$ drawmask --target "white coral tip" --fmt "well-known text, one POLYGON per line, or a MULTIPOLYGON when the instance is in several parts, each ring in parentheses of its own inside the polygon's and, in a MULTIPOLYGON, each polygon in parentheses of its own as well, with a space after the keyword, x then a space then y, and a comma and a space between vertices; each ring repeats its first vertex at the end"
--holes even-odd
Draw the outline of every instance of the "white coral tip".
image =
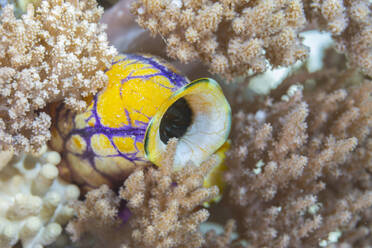
POLYGON ((18 231, 16 226, 11 224, 12 223, 6 223, 5 226, 4 225, 1 231, 0 229, 0 244, 4 245, 5 247, 8 246, 14 246, 18 239, 18 231))
POLYGON ((46 179, 51 180, 55 179, 58 175, 58 170, 56 166, 52 164, 45 164, 41 170, 40 175, 46 179))
POLYGON ((67 206, 63 206, 63 207, 56 217, 55 220, 55 221, 61 225, 63 225, 67 224, 68 221, 73 217, 75 212, 73 208, 67 206))
POLYGON ((62 232, 62 228, 59 224, 55 223, 50 223, 46 228, 43 234, 41 240, 42 238, 41 243, 44 245, 48 245, 54 242, 62 232))
POLYGON ((79 188, 75 185, 72 185, 72 184, 68 186, 67 187, 65 191, 65 196, 67 201, 72 200, 77 200, 80 194, 80 192, 79 188))
POLYGON ((55 208, 59 205, 61 201, 61 197, 59 193, 55 192, 49 192, 45 198, 44 197, 44 202, 43 207, 50 207, 55 208))
POLYGON ((39 197, 30 195, 18 194, 15 197, 13 204, 8 210, 7 214, 7 218, 15 220, 24 218, 28 216, 35 215, 37 215, 40 211, 42 205, 42 201, 39 197))
POLYGON ((56 209, 61 202, 61 197, 59 193, 55 192, 49 192, 44 199, 43 206, 41 213, 41 217, 46 221, 52 217, 56 209))
POLYGON ((38 231, 42 228, 42 222, 40 219, 40 218, 34 216, 27 219, 20 233, 21 239, 25 239, 30 237, 36 235, 38 231))
POLYGON ((42 196, 43 195, 48 191, 50 186, 52 185, 53 181, 58 175, 58 170, 56 166, 52 164, 48 163, 43 166, 39 173, 39 179, 32 182, 32 193, 36 195, 42 196))
POLYGON ((51 152, 48 152, 44 154, 44 158, 46 161, 46 162, 54 165, 58 165, 60 162, 61 161, 61 157, 59 153, 54 151, 49 151, 51 152))

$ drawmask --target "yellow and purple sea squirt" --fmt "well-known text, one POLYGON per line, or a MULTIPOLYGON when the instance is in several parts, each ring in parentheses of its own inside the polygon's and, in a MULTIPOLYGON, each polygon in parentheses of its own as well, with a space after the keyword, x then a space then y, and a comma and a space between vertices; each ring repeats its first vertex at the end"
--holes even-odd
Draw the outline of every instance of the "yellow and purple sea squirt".
POLYGON ((63 160, 59 167, 61 175, 66 179, 74 182, 88 189, 95 188, 103 184, 113 187, 120 185, 136 166, 150 162, 161 167, 161 159, 168 141, 172 137, 178 138, 174 161, 174 170, 181 168, 190 161, 198 165, 219 149, 226 141, 230 131, 231 117, 230 107, 218 83, 212 79, 204 78, 190 82, 186 77, 180 75, 172 66, 156 57, 148 55, 131 55, 127 54, 116 57, 111 68, 106 71, 108 78, 108 85, 88 101, 88 107, 84 112, 76 114, 66 108, 62 104, 54 108, 51 146, 56 150, 62 153, 63 160))

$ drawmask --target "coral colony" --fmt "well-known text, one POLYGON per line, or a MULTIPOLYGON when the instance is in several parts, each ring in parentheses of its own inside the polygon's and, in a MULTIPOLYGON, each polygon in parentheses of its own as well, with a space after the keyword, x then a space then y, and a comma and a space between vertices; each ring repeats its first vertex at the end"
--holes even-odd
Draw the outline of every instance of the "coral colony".
POLYGON ((54 247, 165 248, 188 247, 212 248, 307 247, 372 247, 372 0, 99 0, 0 0, 0 248, 23 247, 31 248, 54 247), (312 44, 306 43, 305 35, 329 36, 329 45, 325 48, 319 39, 312 39, 312 44), (311 61, 318 61, 315 69, 310 69, 311 61), (259 94, 258 86, 267 89, 259 94), (274 74, 281 70, 287 74, 274 74))

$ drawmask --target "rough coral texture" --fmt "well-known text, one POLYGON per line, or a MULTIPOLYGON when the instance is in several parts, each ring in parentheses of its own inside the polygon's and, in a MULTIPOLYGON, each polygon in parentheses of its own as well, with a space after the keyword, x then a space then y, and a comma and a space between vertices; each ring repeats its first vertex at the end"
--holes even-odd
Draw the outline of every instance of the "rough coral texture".
POLYGON ((120 196, 128 202, 128 207, 134 216, 129 223, 133 229, 132 233, 133 243, 134 247, 154 247, 154 242, 158 248, 183 247, 200 247, 203 240, 201 233, 198 230, 198 226, 208 218, 210 213, 205 209, 195 209, 204 202, 212 199, 218 195, 218 189, 216 185, 209 188, 203 188, 204 178, 215 164, 215 158, 211 158, 198 167, 191 165, 186 166, 179 171, 173 172, 173 160, 176 149, 176 142, 173 137, 168 144, 163 163, 159 169, 154 168, 150 168, 146 171, 137 171, 125 181, 124 187, 120 192, 120 196))
POLYGON ((209 214, 207 210, 200 207, 203 203, 216 197, 219 189, 215 186, 208 188, 203 187, 204 178, 215 164, 216 159, 212 157, 200 166, 189 165, 178 171, 173 171, 173 161, 176 145, 175 139, 170 139, 161 168, 147 167, 137 170, 127 178, 117 197, 106 185, 88 193, 85 202, 76 203, 79 209, 77 219, 69 223, 68 230, 72 234, 73 240, 80 240, 80 246, 92 247, 94 243, 98 248, 103 243, 108 247, 160 247, 201 247, 204 239, 198 228, 201 223, 207 220, 209 214), (125 222, 118 227, 118 216, 125 222))
POLYGON ((225 0, 221 1, 209 0, 205 1, 199 0, 158 0, 154 1, 142 0, 136 0, 132 7, 132 12, 136 17, 139 25, 149 30, 153 35, 158 34, 165 39, 168 55, 185 63, 198 59, 208 66, 211 72, 219 74, 228 79, 246 74, 249 70, 255 72, 261 72, 271 67, 287 66, 306 58, 308 50, 302 43, 299 37, 299 32, 310 28, 330 31, 337 42, 338 50, 347 54, 351 65, 360 68, 367 75, 372 76, 372 9, 372 3, 368 0, 359 0, 355 1, 347 0, 266 0, 262 1, 256 0, 225 0))
POLYGON ((339 51, 347 55, 351 65, 360 68, 362 72, 372 77, 372 2, 368 0, 308 0, 306 3, 306 14, 312 22, 316 22, 321 29, 331 32, 337 44, 337 47, 339 51))
POLYGON ((107 245, 107 242, 110 242, 110 247, 118 247, 124 237, 126 238, 129 236, 123 231, 121 234, 120 230, 124 230, 120 226, 121 222, 118 215, 120 204, 120 199, 107 185, 103 185, 98 189, 93 190, 86 193, 84 201, 75 201, 72 206, 75 209, 77 217, 71 221, 66 228, 67 232, 71 234, 71 241, 79 243, 79 247, 102 247, 103 244, 107 245))
POLYGON ((265 71, 269 65, 268 61, 274 66, 284 66, 292 64, 298 60, 302 60, 307 57, 308 49, 302 45, 298 35, 299 30, 304 29, 305 19, 302 2, 298 0, 279 0, 251 1, 237 0, 209 1, 191 0, 187 1, 173 0, 158 0, 154 1, 136 0, 132 7, 132 12, 136 15, 139 25, 148 29, 153 34, 159 34, 165 38, 168 55, 185 63, 194 60, 199 59, 209 66, 211 72, 219 74, 229 79, 235 76, 247 74, 248 70, 255 72, 265 71))
POLYGON ((42 247, 54 243, 61 233, 62 227, 74 216, 74 210, 68 206, 70 201, 75 200, 79 197, 79 190, 77 186, 65 182, 58 178, 58 170, 56 167, 60 160, 60 156, 57 152, 49 151, 43 151, 38 157, 23 154, 12 158, 11 153, 2 152, 0 156, 2 162, 8 161, 0 172, 0 247, 12 247, 20 242, 24 248, 42 247))
POLYGON ((229 198, 237 220, 240 239, 249 243, 253 247, 312 247, 344 244, 348 247, 368 247, 364 245, 370 244, 371 222, 372 196, 372 96, 372 81, 364 80, 349 71, 343 73, 330 69, 310 74, 302 71, 289 78, 267 98, 259 100, 253 105, 243 101, 240 105, 240 109, 234 116, 234 125, 232 133, 232 148, 226 162, 230 168, 225 177, 230 187, 229 198))
POLYGON ((13 13, 13 8, 10 4, 4 8, 0 21, 0 150, 13 146, 16 151, 37 151, 50 137, 49 127, 51 121, 50 117, 43 109, 47 103, 63 99, 68 106, 75 110, 82 110, 86 105, 83 97, 93 94, 100 88, 104 86, 107 79, 103 70, 108 67, 116 52, 115 48, 109 47, 103 25, 97 24, 103 11, 94 0, 71 1, 67 0, 40 1, 40 6, 35 9, 32 5, 28 5, 27 13, 17 20, 13 13))
POLYGON ((204 235, 205 239, 205 244, 201 247, 206 248, 222 248, 233 247, 234 243, 232 242, 233 240, 232 235, 236 227, 236 222, 232 219, 230 219, 225 225, 223 233, 219 235, 216 234, 215 230, 211 230, 209 231, 204 235))

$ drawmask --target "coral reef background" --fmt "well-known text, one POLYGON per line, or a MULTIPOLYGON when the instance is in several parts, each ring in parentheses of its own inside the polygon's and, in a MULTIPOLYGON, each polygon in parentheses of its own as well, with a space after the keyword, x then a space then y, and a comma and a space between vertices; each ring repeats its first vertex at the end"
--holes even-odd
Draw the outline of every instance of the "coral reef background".
POLYGON ((11 247, 20 242, 22 246, 28 248, 45 246, 54 243, 63 231, 62 227, 74 216, 74 210, 67 204, 73 200, 77 200, 80 194, 79 189, 76 185, 70 184, 65 182, 58 177, 58 170, 56 166, 60 161, 61 157, 57 152, 47 151, 45 145, 44 148, 38 155, 24 155, 12 158, 12 154, 2 154, 2 162, 0 174, 0 247, 11 247))
POLYGON ((132 12, 136 15, 138 23, 149 30, 153 34, 160 34, 166 41, 168 55, 185 63, 199 59, 209 66, 210 71, 232 80, 234 76, 245 75, 251 70, 256 73, 265 71, 270 66, 288 66, 299 60, 304 60, 309 50, 301 43, 298 33, 308 28, 315 28, 331 32, 337 44, 337 49, 348 55, 350 63, 354 66, 360 67, 367 75, 371 76, 372 67, 371 42, 371 27, 370 2, 366 0, 351 1, 333 0, 328 1, 314 0, 262 0, 249 0, 199 1, 137 0, 132 7, 132 12))
MULTIPOLYGON (((3 7, 0 22, 0 150, 12 148, 19 156, 2 151, 0 169, 0 241, 6 247, 21 241, 24 248, 30 242, 57 247, 324 247, 372 247, 372 213, 372 2, 365 0, 279 0, 222 0, 123 0, 116 3, 105 2, 111 9, 102 10, 94 0, 67 1, 45 0, 33 6, 29 4, 26 15, 17 20, 11 7, 3 7), (107 43, 114 44, 120 52, 145 52, 175 58, 174 64, 193 79, 200 74, 207 76, 207 70, 222 82, 233 111, 231 148, 227 155, 226 188, 220 202, 204 208, 202 204, 218 195, 218 188, 203 188, 203 178, 215 164, 213 156, 201 165, 190 165, 177 172, 171 170, 176 139, 169 143, 162 167, 149 166, 138 168, 117 191, 104 186, 78 198, 77 188, 57 201, 52 195, 55 183, 65 191, 73 186, 59 180, 55 167, 59 154, 45 150, 35 154, 49 139, 50 118, 45 108, 53 102, 62 100, 77 112, 85 107, 83 99, 105 85, 104 71, 117 51, 107 43), (334 42, 334 47, 326 51, 321 69, 310 72, 305 64, 298 66, 298 61, 307 61, 309 51, 299 33, 308 30, 329 31, 334 42), (264 95, 255 94, 249 86, 262 72, 283 67, 293 66, 289 74, 277 88, 264 95), (33 200, 16 214, 10 207, 33 200), (64 232, 71 236, 69 241, 61 236, 63 225, 74 215, 64 232), (99 20, 103 13, 101 21, 107 24, 107 37, 99 20), (66 218, 59 222, 57 213, 65 213, 66 218), (43 208, 52 209, 44 219, 43 208), (31 170, 27 169, 30 160, 33 165, 31 170)), ((260 84, 270 84, 261 79, 260 84)))
POLYGON ((4 6, 1 17, 0 36, 2 37, 0 43, 0 104, 1 108, 0 117, 0 148, 5 149, 12 147, 17 151, 38 151, 51 138, 49 130, 51 119, 44 109, 48 103, 63 100, 71 108, 75 110, 82 110, 87 106, 83 98, 93 94, 108 81, 102 69, 109 67, 112 59, 116 54, 116 50, 109 46, 102 25, 98 23, 103 9, 97 7, 96 1, 79 1, 76 7, 73 1, 41 1, 37 9, 29 3, 27 11, 20 19, 16 19, 13 12, 13 5, 4 6))
POLYGON ((327 245, 327 238, 323 235, 336 231, 343 233, 344 242, 356 247, 363 247, 372 243, 367 234, 364 241, 351 242, 345 237, 358 230, 360 235, 370 228, 367 219, 372 204, 371 177, 371 165, 372 153, 371 149, 372 91, 372 81, 358 78, 359 83, 351 82, 356 75, 350 71, 342 73, 329 69, 314 73, 298 72, 287 79, 267 97, 255 100, 256 105, 243 103, 235 115, 234 128, 232 134, 233 146, 228 157, 229 170, 226 174, 226 179, 231 188, 228 195, 240 227, 243 231, 242 236, 256 247, 311 247, 327 245))

